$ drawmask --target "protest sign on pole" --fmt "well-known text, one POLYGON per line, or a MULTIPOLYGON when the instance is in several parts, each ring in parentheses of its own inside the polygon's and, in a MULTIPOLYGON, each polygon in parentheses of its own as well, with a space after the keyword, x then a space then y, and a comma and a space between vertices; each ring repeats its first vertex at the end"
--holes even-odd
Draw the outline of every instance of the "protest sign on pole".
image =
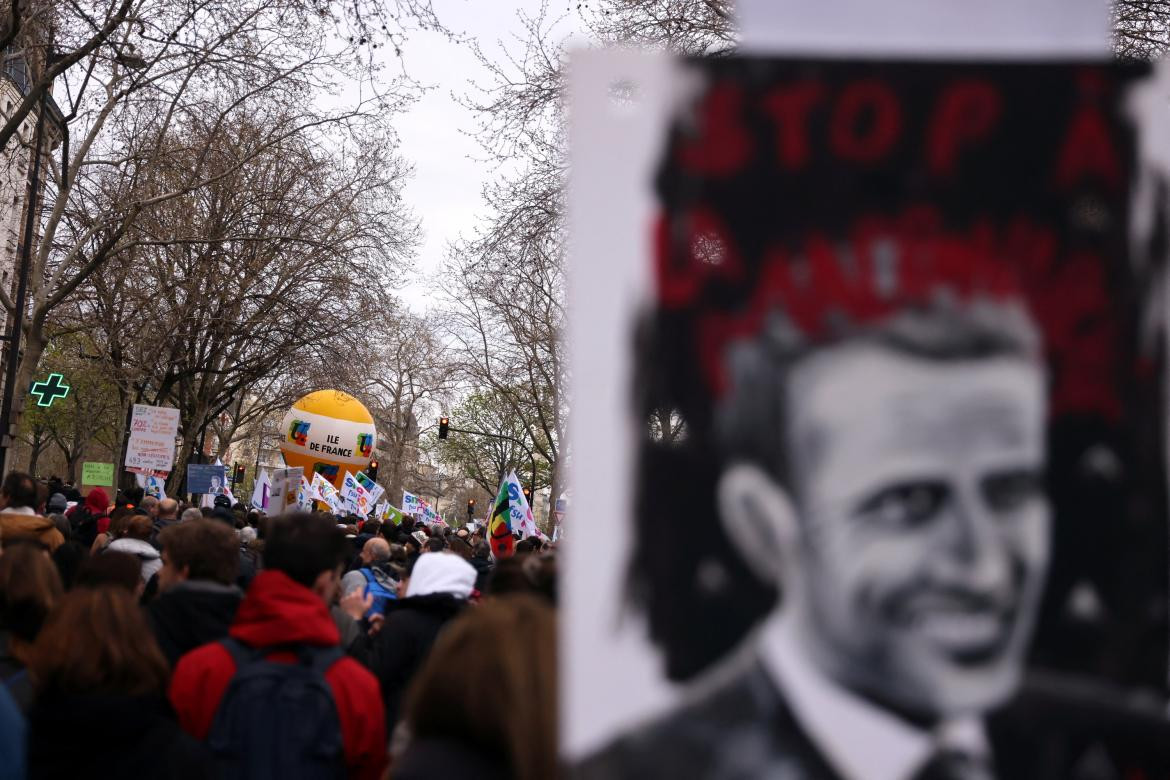
POLYGON ((124 465, 131 471, 139 470, 168 472, 174 467, 175 443, 180 420, 178 408, 162 407, 134 404, 124 465))

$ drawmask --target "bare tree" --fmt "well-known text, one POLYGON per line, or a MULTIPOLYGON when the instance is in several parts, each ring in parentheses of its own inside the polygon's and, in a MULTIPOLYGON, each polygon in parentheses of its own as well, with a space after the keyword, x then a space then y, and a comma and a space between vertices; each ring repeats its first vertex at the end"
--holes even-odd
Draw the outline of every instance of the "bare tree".
POLYGON ((447 348, 440 339, 434 322, 414 315, 404 309, 394 309, 375 330, 368 348, 367 376, 358 393, 368 401, 378 429, 380 460, 378 478, 393 504, 400 500, 403 489, 418 479, 419 448, 418 441, 421 432, 427 427, 421 421, 425 418, 435 419, 456 382, 456 377, 448 361, 447 348))
MULTIPOLYGON (((93 275, 117 257, 132 263, 146 248, 171 240, 168 235, 146 231, 137 224, 172 200, 188 205, 231 178, 236 172, 300 137, 324 148, 347 141, 329 136, 330 128, 348 128, 392 107, 393 95, 359 106, 325 111, 312 98, 342 76, 353 75, 346 55, 330 42, 332 22, 304 12, 303 3, 274 3, 269 0, 211 0, 182 4, 167 0, 133 0, 129 17, 135 23, 122 26, 109 46, 97 48, 62 77, 55 94, 69 121, 74 144, 64 177, 54 166, 40 226, 41 240, 33 257, 23 331, 25 345, 17 376, 16 395, 22 396, 47 341, 50 316, 71 302, 93 275), (233 130, 240 131, 234 144, 211 143, 233 130)), ((0 292, 0 300, 10 312, 16 311, 14 301, 0 292)))
MULTIPOLYGON (((225 126, 208 139, 186 136, 168 140, 181 150, 170 167, 156 167, 151 186, 167 192, 187 175, 190 155, 208 156, 211 181, 197 190, 151 205, 125 233, 124 251, 110 261, 109 283, 100 288, 129 298, 134 316, 117 320, 130 330, 114 334, 121 343, 122 368, 135 401, 178 407, 183 441, 173 480, 181 479, 187 459, 198 451, 209 433, 232 439, 236 431, 279 400, 270 398, 262 405, 243 403, 250 390, 274 377, 310 373, 312 366, 345 364, 345 333, 361 329, 381 318, 382 301, 414 243, 415 227, 397 196, 408 169, 391 155, 387 139, 375 133, 341 137, 336 152, 307 132, 286 137, 256 155, 246 156, 256 136, 269 132, 248 120, 225 126), (136 277, 135 284, 116 284, 129 273, 136 277)), ((110 314, 125 310, 125 302, 96 296, 100 287, 94 284, 94 311, 110 314)))
POLYGON ((1114 43, 1115 52, 1123 56, 1144 59, 1154 59, 1163 55, 1170 46, 1170 4, 1161 0, 1117 0, 1113 3, 1114 43))
POLYGON ((738 36, 734 24, 732 0, 596 0, 582 5, 582 15, 588 27, 600 41, 640 45, 685 54, 707 53, 731 49, 735 44, 738 36))

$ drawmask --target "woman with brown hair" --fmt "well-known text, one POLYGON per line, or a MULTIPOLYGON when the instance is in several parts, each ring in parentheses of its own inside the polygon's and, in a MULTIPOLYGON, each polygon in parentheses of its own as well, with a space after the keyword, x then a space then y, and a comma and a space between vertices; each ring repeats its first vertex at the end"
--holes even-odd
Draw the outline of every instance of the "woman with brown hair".
POLYGON ((0 558, 0 679, 22 711, 27 711, 32 699, 32 688, 26 669, 32 655, 32 647, 52 607, 62 596, 63 588, 58 572, 45 548, 34 541, 9 542, 0 558))
POLYGON ((74 590, 59 601, 38 636, 29 665, 35 694, 28 722, 28 777, 71 777, 202 778, 213 776, 213 766, 200 745, 179 729, 165 697, 169 669, 132 594, 120 587, 105 586, 74 590))
POLYGON ((399 761, 392 768, 392 780, 420 780, 424 778, 541 780, 557 777, 556 744, 557 734, 555 612, 545 601, 529 594, 516 594, 486 601, 450 623, 439 637, 408 693, 405 721, 411 740, 399 761))

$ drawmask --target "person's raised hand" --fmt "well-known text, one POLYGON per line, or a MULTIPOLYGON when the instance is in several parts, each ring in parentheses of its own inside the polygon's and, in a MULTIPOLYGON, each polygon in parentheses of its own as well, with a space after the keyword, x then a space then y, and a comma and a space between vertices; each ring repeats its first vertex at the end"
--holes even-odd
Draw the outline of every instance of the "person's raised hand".
POLYGON ((362 589, 355 589, 341 599, 339 605, 343 611, 355 620, 361 620, 366 613, 373 606, 374 598, 372 594, 363 594, 362 589))

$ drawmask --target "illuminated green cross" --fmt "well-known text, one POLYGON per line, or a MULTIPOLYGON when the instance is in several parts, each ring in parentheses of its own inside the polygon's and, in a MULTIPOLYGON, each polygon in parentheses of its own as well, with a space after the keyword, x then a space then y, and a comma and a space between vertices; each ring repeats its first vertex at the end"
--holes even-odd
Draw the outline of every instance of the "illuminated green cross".
POLYGON ((45 407, 51 406, 57 398, 66 398, 71 387, 63 383, 61 373, 51 373, 46 381, 33 383, 30 389, 31 394, 38 396, 38 406, 45 407))

